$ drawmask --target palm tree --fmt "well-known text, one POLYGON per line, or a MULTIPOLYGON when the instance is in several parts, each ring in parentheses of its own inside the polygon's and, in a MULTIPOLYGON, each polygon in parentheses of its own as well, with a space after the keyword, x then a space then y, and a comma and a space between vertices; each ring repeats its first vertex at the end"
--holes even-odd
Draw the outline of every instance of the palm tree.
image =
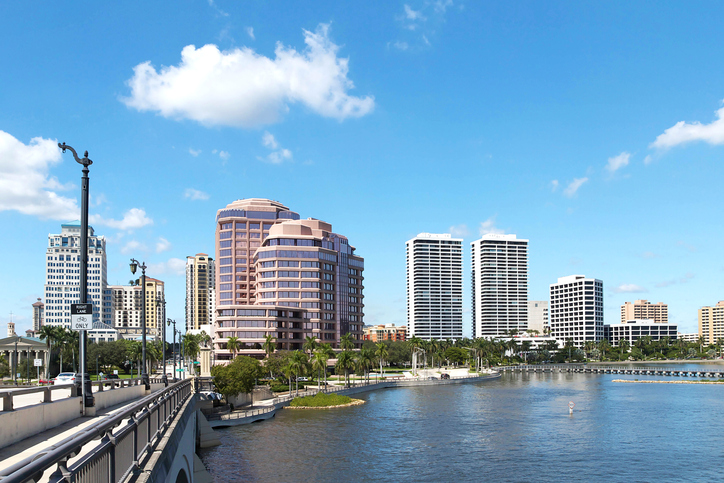
POLYGON ((292 370, 295 376, 296 393, 298 396, 298 382, 299 376, 304 375, 306 371, 308 364, 308 360, 307 356, 304 352, 298 351, 294 351, 291 358, 289 363, 292 370))
POLYGON ((605 359, 605 352, 611 348, 611 346, 607 339, 602 339, 599 343, 599 349, 601 350, 602 354, 601 360, 603 360, 604 357, 605 359))
POLYGON ((316 339, 312 336, 307 336, 303 344, 303 350, 309 352, 309 356, 311 357, 313 352, 316 348, 318 344, 316 339))
POLYGON ((327 379, 326 362, 330 359, 335 357, 334 351, 329 343, 323 343, 319 346, 318 350, 322 352, 326 357, 325 361, 324 380, 326 386, 327 379))
POLYGON ((526 340, 527 341, 523 341, 521 345, 521 349, 523 353, 525 358, 525 362, 527 363, 527 354, 531 349, 532 344, 531 342, 526 340))
POLYGON ((58 332, 57 327, 45 325, 41 327, 39 338, 46 340, 46 345, 48 349, 47 353, 46 374, 46 380, 49 380, 50 376, 50 365, 52 350, 52 344, 55 339, 56 341, 57 334, 58 332))
POLYGON ((722 357, 722 347, 724 344, 724 338, 718 338, 716 341, 716 343, 719 347, 720 357, 722 357))
POLYGON ((266 335, 265 341, 262 346, 266 354, 267 359, 271 354, 273 354, 274 353, 276 348, 276 343, 275 345, 276 340, 271 334, 267 334, 269 335, 266 335))
POLYGON ((386 359, 389 355, 387 345, 381 342, 376 345, 377 349, 376 348, 375 355, 379 358, 380 366, 380 377, 383 378, 383 364, 386 359))
POLYGON ((374 351, 370 348, 364 348, 363 346, 357 354, 358 365, 360 369, 361 369, 365 376, 365 380, 369 383, 369 370, 374 364, 374 351))
POLYGON ((240 349, 241 345, 241 344, 240 340, 235 336, 233 336, 228 339, 227 344, 227 349, 232 352, 233 358, 236 358, 236 352, 240 349))
POLYGON ((349 333, 345 334, 341 337, 340 345, 341 349, 346 350, 350 350, 354 349, 355 344, 353 339, 352 334, 349 333))
POLYGON ((630 344, 628 340, 626 339, 621 339, 618 344, 620 352, 620 358, 621 360, 621 355, 626 352, 630 349, 630 344))
MULTIPOLYGON (((132 375, 133 363, 134 360, 138 362, 140 360, 142 353, 142 344, 137 341, 128 341, 127 356, 131 362, 131 373, 132 375)), ((140 363, 137 364, 138 370, 138 377, 140 377, 140 363)))
POLYGON ((325 384, 326 382, 326 369, 327 365, 328 357, 324 350, 319 348, 313 353, 312 364, 312 369, 317 371, 318 375, 318 391, 320 390, 321 378, 320 371, 324 370, 325 374, 325 384))
POLYGON ((345 385, 349 388, 349 382, 348 378, 349 370, 354 368, 354 358, 351 351, 345 350, 338 355, 336 367, 338 369, 344 370, 345 376, 345 385))

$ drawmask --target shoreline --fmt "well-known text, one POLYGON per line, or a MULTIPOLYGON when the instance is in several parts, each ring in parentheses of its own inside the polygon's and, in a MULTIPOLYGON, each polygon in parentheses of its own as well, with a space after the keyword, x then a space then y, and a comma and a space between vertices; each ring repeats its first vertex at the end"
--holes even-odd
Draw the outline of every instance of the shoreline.
POLYGON ((352 399, 349 403, 341 405, 329 406, 285 406, 284 409, 331 409, 348 407, 361 405, 365 403, 365 401, 360 399, 352 399))
POLYGON ((680 380, 667 381, 663 380, 635 380, 615 379, 611 382, 628 383, 633 383, 656 384, 699 384, 720 385, 724 385, 724 382, 712 381, 702 381, 680 380))
POLYGON ((646 361, 635 361, 603 362, 597 361, 591 362, 587 362, 588 365, 612 365, 619 364, 624 365, 629 364, 633 365, 648 364, 701 364, 724 365, 724 360, 680 360, 668 360, 646 361))

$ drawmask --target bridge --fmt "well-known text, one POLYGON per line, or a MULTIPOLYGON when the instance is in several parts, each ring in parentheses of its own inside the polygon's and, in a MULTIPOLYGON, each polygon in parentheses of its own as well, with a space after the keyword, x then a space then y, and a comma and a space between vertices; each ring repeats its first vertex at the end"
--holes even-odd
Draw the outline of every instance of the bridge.
POLYGON ((0 482, 89 482, 133 482, 195 483, 211 481, 196 454, 198 437, 208 425, 197 409, 197 385, 195 379, 188 379, 165 385, 154 379, 148 392, 138 379, 94 383, 95 408, 83 417, 81 397, 74 386, 57 386, 0 390, 3 407, 0 419, 0 482))
POLYGON ((667 376, 672 377, 707 377, 724 378, 724 371, 701 370, 686 370, 674 369, 666 367, 653 367, 649 366, 641 367, 636 367, 624 365, 607 365, 567 364, 547 364, 543 365, 527 365, 505 366, 498 368, 501 372, 545 373, 561 372, 566 373, 620 374, 633 375, 667 376))

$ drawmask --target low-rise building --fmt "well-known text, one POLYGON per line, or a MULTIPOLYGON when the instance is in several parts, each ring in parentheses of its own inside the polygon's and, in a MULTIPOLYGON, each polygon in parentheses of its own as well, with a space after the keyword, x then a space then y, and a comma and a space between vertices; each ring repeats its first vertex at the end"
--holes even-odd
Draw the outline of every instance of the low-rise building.
POLYGON ((612 346, 618 347, 621 340, 627 340, 631 347, 639 338, 650 337, 652 341, 657 341, 666 338, 673 340, 677 340, 678 328, 677 324, 662 323, 658 323, 650 319, 639 320, 635 319, 633 320, 627 320, 626 323, 604 325, 604 336, 612 346))
POLYGON ((363 330, 363 340, 369 340, 376 343, 383 340, 398 341, 406 341, 407 326, 396 326, 393 324, 388 324, 384 325, 365 326, 363 330))
POLYGON ((677 335, 677 339, 682 339, 687 342, 698 342, 700 336, 699 333, 678 333, 677 335))

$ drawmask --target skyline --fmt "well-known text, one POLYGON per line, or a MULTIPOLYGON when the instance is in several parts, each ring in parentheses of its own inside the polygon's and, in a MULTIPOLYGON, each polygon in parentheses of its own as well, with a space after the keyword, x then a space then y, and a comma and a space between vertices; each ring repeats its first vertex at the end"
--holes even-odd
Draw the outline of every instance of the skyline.
POLYGON ((421 232, 448 233, 463 239, 464 335, 471 335, 469 243, 486 233, 507 233, 529 240, 529 300, 548 300, 548 287, 560 277, 576 274, 603 280, 605 323, 617 323, 622 302, 642 299, 669 304, 669 319, 684 332, 697 331, 697 309, 724 299, 721 281, 724 265, 717 250, 723 229, 716 224, 722 195, 706 181, 719 179, 724 141, 723 68, 713 61, 724 37, 716 21, 724 6, 714 2, 691 5, 600 5, 563 2, 554 5, 450 2, 398 2, 381 5, 294 4, 238 6, 230 2, 188 1, 171 10, 165 4, 48 6, 38 13, 16 3, 1 7, 8 24, 4 45, 0 121, 0 219, 9 232, 1 244, 7 256, 2 287, 0 325, 5 326, 12 310, 18 332, 32 325, 32 304, 43 292, 46 236, 79 216, 80 166, 56 147, 61 141, 90 156, 91 226, 108 240, 108 284, 128 283, 130 257, 147 262, 150 276, 166 281, 168 317, 184 322, 185 256, 213 252, 215 211, 237 199, 257 197, 277 200, 302 215, 330 222, 365 256, 365 324, 405 323, 405 242, 421 232))

